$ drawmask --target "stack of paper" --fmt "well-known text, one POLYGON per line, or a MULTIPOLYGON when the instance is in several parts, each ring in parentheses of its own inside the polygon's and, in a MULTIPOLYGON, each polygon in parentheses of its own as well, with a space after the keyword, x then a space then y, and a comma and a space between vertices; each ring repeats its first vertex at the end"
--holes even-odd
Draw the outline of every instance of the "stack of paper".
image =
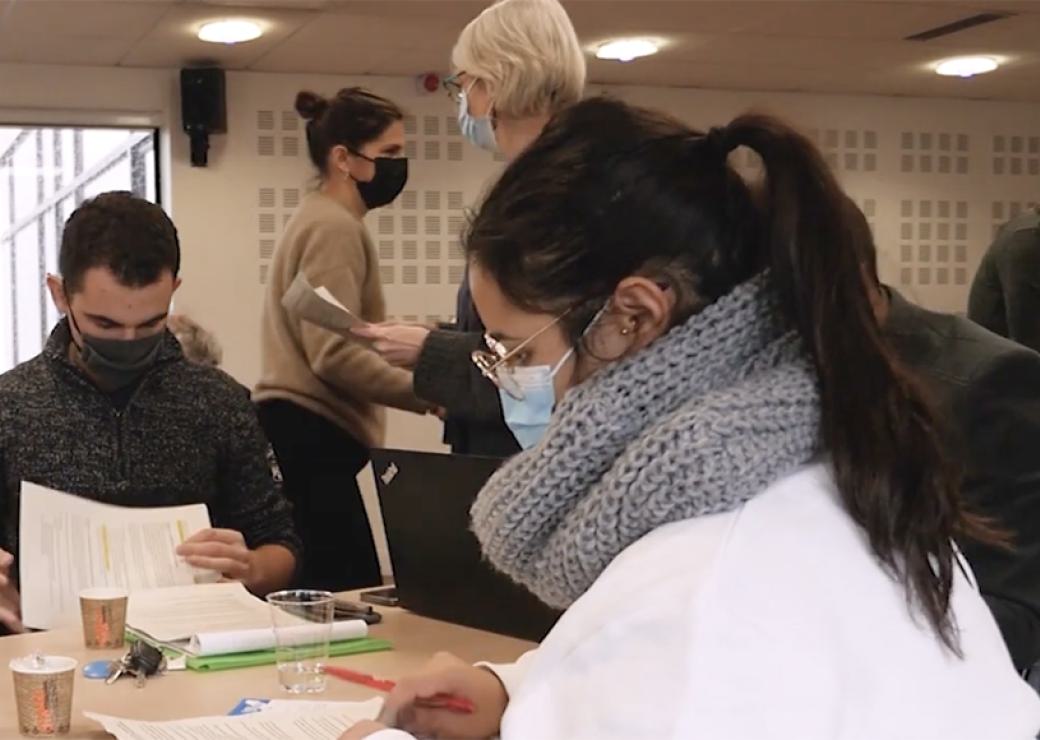
MULTIPOLYGON (((159 589, 135 592, 130 600, 127 620, 128 628, 150 642, 175 648, 191 656, 202 657, 269 650, 276 646, 269 605, 251 594, 239 583, 218 583, 159 589)), ((368 633, 367 624, 361 620, 347 620, 332 624, 331 639, 337 641, 365 638, 368 633)), ((291 628, 303 635, 313 632, 318 639, 324 627, 299 618, 297 627, 291 628)))
POLYGON ((176 547, 196 532, 210 527, 209 510, 202 504, 176 507, 130 508, 107 505, 24 482, 20 494, 20 546, 19 559, 22 615, 26 626, 42 629, 56 628, 63 621, 78 622, 79 612, 78 595, 84 588, 110 586, 126 588, 132 593, 137 590, 189 584, 217 578, 217 574, 192 568, 175 554, 176 547))
POLYGON ((240 716, 208 717, 162 722, 128 720, 87 712, 85 716, 101 725, 119 740, 154 740, 158 738, 176 738, 180 740, 211 740, 218 738, 229 740, 264 738, 283 740, 334 740, 359 721, 376 717, 382 704, 381 698, 364 702, 321 703, 303 702, 278 702, 278 706, 240 716))

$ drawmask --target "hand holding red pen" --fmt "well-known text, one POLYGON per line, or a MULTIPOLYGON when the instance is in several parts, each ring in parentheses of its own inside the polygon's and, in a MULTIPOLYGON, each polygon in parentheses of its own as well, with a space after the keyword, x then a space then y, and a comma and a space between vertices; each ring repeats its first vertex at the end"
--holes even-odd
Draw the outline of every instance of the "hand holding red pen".
MULTIPOLYGON (((392 692, 396 687, 396 683, 390 680, 380 679, 364 673, 336 666, 325 666, 324 671, 327 675, 385 692, 392 692)), ((415 703, 426 708, 437 709, 444 709, 464 714, 471 714, 474 710, 474 706, 469 700, 442 693, 429 696, 417 697, 415 703)))
POLYGON ((418 736, 467 739, 488 738, 498 734, 503 714, 508 703, 508 696, 501 682, 491 671, 473 666, 448 653, 438 653, 421 672, 398 681, 385 702, 379 720, 387 726, 400 728, 418 736), (467 713, 428 706, 431 699, 445 696, 470 702, 473 712, 467 713))

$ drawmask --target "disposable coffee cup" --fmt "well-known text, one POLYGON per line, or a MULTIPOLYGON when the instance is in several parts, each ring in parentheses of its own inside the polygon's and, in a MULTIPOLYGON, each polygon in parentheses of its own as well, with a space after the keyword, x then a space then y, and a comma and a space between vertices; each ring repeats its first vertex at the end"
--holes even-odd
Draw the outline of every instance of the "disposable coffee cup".
POLYGON ((74 679, 77 663, 73 658, 57 656, 43 656, 38 654, 12 660, 9 665, 13 678, 20 732, 25 736, 53 736, 68 733, 70 728, 74 679))
POLYGON ((120 648, 124 646, 128 595, 125 589, 104 587, 85 589, 79 593, 84 639, 86 647, 112 649, 120 648))

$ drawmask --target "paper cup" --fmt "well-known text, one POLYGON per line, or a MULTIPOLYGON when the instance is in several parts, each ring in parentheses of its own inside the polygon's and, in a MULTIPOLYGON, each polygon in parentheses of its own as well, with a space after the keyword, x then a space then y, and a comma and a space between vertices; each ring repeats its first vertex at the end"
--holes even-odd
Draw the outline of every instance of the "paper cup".
POLYGON ((127 591, 119 588, 89 588, 79 593, 84 638, 86 647, 111 649, 120 648, 124 645, 128 596, 127 591))
POLYGON ((9 665, 12 672, 20 731, 23 736, 50 736, 68 733, 70 728, 74 679, 77 661, 68 657, 36 655, 12 660, 9 665))

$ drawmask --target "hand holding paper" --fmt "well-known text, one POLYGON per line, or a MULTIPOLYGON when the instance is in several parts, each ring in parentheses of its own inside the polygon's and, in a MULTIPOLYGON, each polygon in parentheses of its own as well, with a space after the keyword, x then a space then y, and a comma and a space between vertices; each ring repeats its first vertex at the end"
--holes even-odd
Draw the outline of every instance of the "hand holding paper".
POLYGON ((354 328, 352 333, 372 342, 372 349, 382 356, 391 365, 411 370, 416 365, 423 346, 430 332, 428 327, 412 324, 382 323, 380 324, 368 324, 354 328))
POLYGON ((177 507, 129 508, 104 504, 23 482, 20 500, 20 574, 22 617, 27 626, 45 629, 57 626, 61 617, 78 613, 78 592, 89 587, 116 586, 129 590, 191 584, 205 576, 176 555, 175 549, 194 533, 210 527, 208 510, 201 504, 177 507))
POLYGON ((366 322, 351 311, 340 302, 324 287, 314 288, 304 273, 299 272, 280 302, 289 314, 332 331, 348 336, 352 328, 366 326, 366 322))
POLYGON ((195 567, 214 570, 222 574, 226 579, 241 581, 248 584, 251 568, 251 554, 241 533, 233 530, 209 528, 198 532, 176 548, 176 554, 184 558, 189 564, 195 567))

